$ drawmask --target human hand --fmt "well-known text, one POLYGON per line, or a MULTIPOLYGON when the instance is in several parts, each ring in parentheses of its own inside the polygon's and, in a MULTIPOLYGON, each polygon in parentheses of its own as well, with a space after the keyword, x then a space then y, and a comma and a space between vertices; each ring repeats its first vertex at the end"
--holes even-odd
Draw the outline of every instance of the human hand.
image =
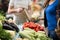
POLYGON ((23 8, 19 8, 15 10, 19 13, 24 10, 23 9, 23 8))
POLYGON ((33 18, 31 18, 30 21, 34 22, 36 20, 33 18))

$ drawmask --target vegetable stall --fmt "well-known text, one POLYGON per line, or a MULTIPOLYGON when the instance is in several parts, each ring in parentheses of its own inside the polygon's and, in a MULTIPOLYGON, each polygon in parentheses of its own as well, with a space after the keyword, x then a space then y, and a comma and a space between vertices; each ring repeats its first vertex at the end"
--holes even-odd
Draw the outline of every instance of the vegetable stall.
POLYGON ((12 40, 10 33, 9 33, 3 29, 2 25, 2 21, 5 20, 5 16, 4 18, 3 14, 0 13, 0 39, 3 40, 12 40))

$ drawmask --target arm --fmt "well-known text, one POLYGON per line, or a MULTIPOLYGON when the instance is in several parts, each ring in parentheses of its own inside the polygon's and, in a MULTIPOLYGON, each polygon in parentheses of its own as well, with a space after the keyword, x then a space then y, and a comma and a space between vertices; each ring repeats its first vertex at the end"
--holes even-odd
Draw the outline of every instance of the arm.
POLYGON ((16 12, 16 9, 14 9, 14 0, 10 0, 8 8, 8 13, 12 13, 16 12))
POLYGON ((44 18, 39 18, 40 20, 44 20, 44 18))
POLYGON ((23 11, 22 10, 22 8, 19 8, 15 9, 14 6, 14 0, 10 0, 8 9, 8 13, 15 13, 23 11))
POLYGON ((24 9, 22 8, 14 9, 14 6, 9 6, 8 9, 8 13, 18 13, 22 11, 24 9))
POLYGON ((15 8, 14 10, 14 6, 9 6, 8 9, 8 13, 16 13, 17 12, 15 8))

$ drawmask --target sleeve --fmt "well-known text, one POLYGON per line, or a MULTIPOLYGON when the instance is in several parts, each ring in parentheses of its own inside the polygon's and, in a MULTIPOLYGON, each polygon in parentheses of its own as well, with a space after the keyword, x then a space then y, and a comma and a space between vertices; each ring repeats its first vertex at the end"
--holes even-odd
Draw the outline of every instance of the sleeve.
POLYGON ((14 4, 14 0, 10 0, 9 5, 9 6, 13 6, 14 4))

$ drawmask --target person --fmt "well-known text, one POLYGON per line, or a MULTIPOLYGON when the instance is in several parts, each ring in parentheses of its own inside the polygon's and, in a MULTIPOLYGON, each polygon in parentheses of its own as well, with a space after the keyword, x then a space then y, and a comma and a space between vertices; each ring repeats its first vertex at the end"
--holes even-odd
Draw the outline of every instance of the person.
POLYGON ((27 17, 23 10, 26 9, 27 11, 31 2, 31 0, 10 0, 8 9, 8 13, 9 13, 13 14, 12 13, 16 16, 16 20, 15 21, 18 26, 19 26, 20 30, 22 30, 22 25, 25 21, 26 22, 27 17))
POLYGON ((42 6, 37 3, 37 0, 33 0, 31 4, 31 8, 33 12, 31 16, 31 21, 35 22, 35 23, 39 21, 40 21, 41 17, 40 19, 40 15, 42 8, 42 6))
MULTIPOLYGON (((26 20, 28 19, 26 14, 25 11, 30 10, 30 6, 31 0, 10 0, 8 10, 8 15, 13 14, 15 16, 14 21, 19 29, 19 31, 22 31, 23 29, 23 23, 28 21, 26 20)), ((14 36, 13 40, 16 40, 16 38, 22 37, 18 35, 20 34, 18 33, 16 33, 15 38, 14 36)), ((29 15, 28 14, 28 16, 29 16, 29 15)))
POLYGON ((45 14, 46 16, 47 24, 44 24, 47 26, 48 32, 48 36, 54 40, 59 40, 56 34, 55 29, 57 26, 57 22, 56 15, 56 11, 58 4, 59 1, 57 0, 46 0, 44 4, 45 8, 45 14))

